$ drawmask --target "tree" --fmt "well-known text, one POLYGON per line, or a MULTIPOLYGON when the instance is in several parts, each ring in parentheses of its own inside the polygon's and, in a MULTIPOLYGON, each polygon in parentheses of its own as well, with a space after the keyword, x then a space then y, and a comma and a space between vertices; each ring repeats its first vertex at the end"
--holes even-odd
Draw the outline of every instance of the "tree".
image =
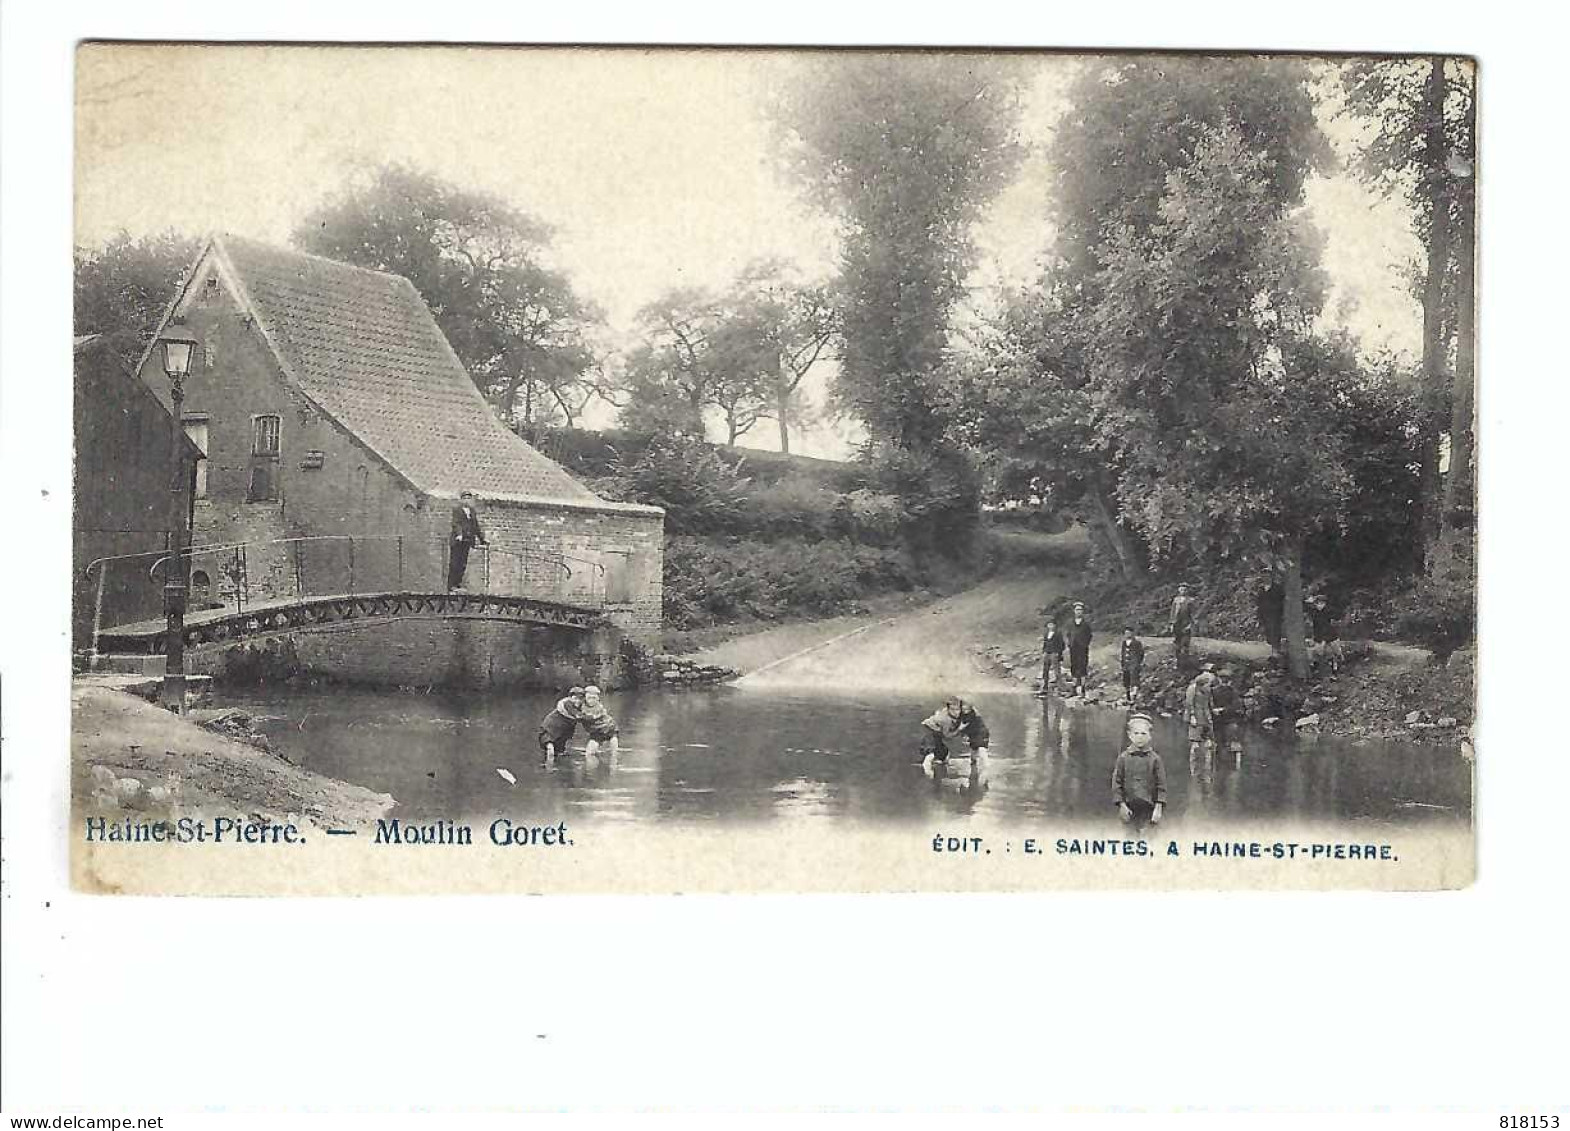
POLYGON ((544 223, 494 196, 454 186, 415 168, 393 163, 345 189, 311 213, 295 230, 293 240, 303 250, 408 278, 420 292, 461 361, 506 422, 529 435, 542 425, 561 421, 571 425, 597 387, 598 367, 591 335, 601 316, 594 306, 576 295, 565 275, 545 265, 551 231, 544 223))
POLYGON ((1125 580, 1136 580, 1145 570, 1144 552, 1137 535, 1122 519, 1114 492, 1118 468, 1113 437, 1097 428, 1086 357, 1088 317, 1067 287, 1049 282, 1040 292, 1012 295, 998 315, 972 332, 972 350, 953 356, 942 411, 949 423, 949 435, 970 451, 983 471, 1015 498, 1040 496, 1057 510, 1082 518, 1101 550, 1108 554, 1125 580))
POLYGON ((722 395, 722 377, 715 340, 725 311, 717 297, 699 287, 674 288, 641 310, 637 319, 646 339, 628 358, 625 381, 628 402, 622 413, 624 426, 642 434, 674 433, 702 439, 706 432, 704 414, 722 395))
POLYGON ((1138 56, 1115 59, 1082 72, 1069 89, 1070 108, 1058 125, 1048 152, 1054 169, 1052 215, 1056 229, 1054 244, 1063 272, 1079 285, 1089 285, 1100 268, 1098 252, 1109 233, 1120 230, 1147 231, 1159 221, 1169 175, 1190 164, 1197 142, 1209 132, 1230 122, 1244 133, 1251 147, 1266 156, 1266 179, 1273 197, 1285 201, 1299 198, 1305 173, 1328 156, 1328 147, 1315 122, 1313 103, 1304 89, 1307 72, 1297 61, 1253 57, 1217 58, 1138 56))
POLYGON ((1349 343, 1324 339, 1313 330, 1326 293, 1313 244, 1288 211, 1297 199, 1280 195, 1285 185, 1273 161, 1234 123, 1206 130, 1196 141, 1189 164, 1169 175, 1156 222, 1143 232, 1126 226, 1111 232, 1104 246, 1092 335, 1091 387, 1101 425, 1119 433, 1124 467, 1117 490, 1123 510, 1158 554, 1181 542, 1209 558, 1243 553, 1261 539, 1280 563, 1285 589, 1287 660, 1294 677, 1308 674, 1301 579, 1306 538, 1339 520, 1351 486, 1343 437, 1335 430, 1336 408, 1361 375, 1349 343))
POLYGON ((785 159, 817 201, 839 219, 842 237, 840 285, 843 350, 834 392, 838 406, 867 425, 873 451, 892 461, 907 492, 908 510, 929 515, 917 541, 935 542, 939 527, 975 517, 976 499, 955 501, 947 485, 965 478, 945 475, 945 485, 924 502, 913 470, 948 468, 954 455, 935 407, 951 309, 961 296, 973 256, 969 229, 1015 168, 1020 148, 1015 136, 1020 78, 1013 62, 997 56, 860 55, 816 57, 805 64, 775 110, 785 159), (939 497, 947 500, 941 508, 926 505, 939 497))
POLYGON ((782 450, 788 451, 788 425, 808 418, 809 412, 800 384, 824 353, 834 330, 833 312, 824 288, 803 286, 790 278, 785 264, 770 260, 751 264, 722 296, 700 288, 678 288, 666 293, 638 314, 646 341, 629 358, 625 386, 631 402, 626 417, 636 428, 662 427, 702 436, 705 413, 716 410, 723 422, 727 443, 734 444, 762 420, 774 416, 781 424, 782 450))
POLYGON ((73 301, 75 334, 102 334, 105 346, 125 372, 133 371, 169 303, 174 299, 183 275, 200 249, 200 241, 171 230, 134 240, 123 231, 99 248, 76 247, 74 257, 73 301))
POLYGON ((1363 121, 1370 131, 1357 168, 1365 181, 1383 193, 1405 200, 1426 257, 1419 282, 1422 314, 1422 475, 1420 556, 1439 536, 1445 518, 1452 526, 1471 527, 1474 447, 1474 301, 1476 118, 1475 69, 1466 59, 1431 57, 1357 60, 1342 67, 1341 82, 1347 113, 1363 121), (1450 433, 1450 472, 1442 484, 1439 471, 1440 432, 1450 433))
POLYGON ((820 361, 826 358, 838 331, 838 312, 829 286, 807 285, 795 278, 787 264, 771 258, 750 264, 737 280, 722 335, 728 368, 755 371, 767 387, 767 405, 758 409, 755 416, 771 416, 777 421, 781 452, 790 452, 790 426, 807 423, 813 414, 802 384, 820 361))
MULTIPOLYGON (((1120 387, 1108 359, 1124 349, 1109 329, 1121 314, 1109 292, 1119 280, 1111 268, 1160 227, 1171 226, 1172 180, 1193 167, 1199 147, 1218 130, 1233 130, 1257 158, 1260 190, 1283 209, 1300 198, 1305 174, 1325 153, 1301 65, 1285 61, 1165 58, 1118 59, 1083 71, 1070 88, 1070 107, 1057 127, 1049 153, 1055 173, 1053 200, 1054 257, 1037 294, 1018 297, 983 346, 983 356, 960 381, 952 411, 1007 455, 1012 472, 1049 485, 1056 500, 1079 511, 1100 543, 1109 550, 1124 580, 1136 580, 1146 569, 1147 550, 1131 509, 1145 498, 1133 491, 1128 447, 1141 443, 1146 429, 1171 427, 1175 419, 1141 420, 1130 413, 1167 384, 1180 385, 1207 371, 1202 349, 1187 322, 1120 325, 1148 353, 1148 373, 1120 387)), ((1185 516, 1172 515, 1161 524, 1165 557, 1194 548, 1180 544, 1185 516)), ((1212 273, 1223 284, 1234 268, 1222 257, 1195 267, 1212 273)), ((1234 355, 1243 347, 1222 342, 1234 355)))

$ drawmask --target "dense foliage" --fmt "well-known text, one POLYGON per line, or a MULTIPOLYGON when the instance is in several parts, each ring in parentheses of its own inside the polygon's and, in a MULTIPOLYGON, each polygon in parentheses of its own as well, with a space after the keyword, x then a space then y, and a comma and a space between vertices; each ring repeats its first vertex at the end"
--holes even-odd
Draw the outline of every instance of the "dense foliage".
POLYGON ((759 454, 766 473, 754 478, 749 455, 689 438, 620 435, 621 444, 564 434, 567 441, 546 446, 605 497, 655 504, 666 509, 665 620, 668 627, 682 629, 741 619, 763 619, 840 612, 872 594, 910 589, 925 579, 924 567, 904 549, 902 533, 910 520, 897 497, 877 491, 846 465, 759 454))
POLYGON ((909 531, 916 546, 926 551, 945 544, 944 531, 975 520, 977 496, 939 410, 950 313, 961 298, 973 257, 971 226, 1006 183, 1021 153, 1016 133, 1020 76, 1012 62, 1000 56, 889 55, 819 56, 806 65, 775 111, 786 160, 815 199, 839 220, 843 246, 839 281, 842 354, 835 389, 837 407, 866 425, 870 439, 865 458, 888 465, 888 478, 915 519, 909 531))
POLYGON ((955 435, 975 452, 997 495, 1078 509, 1126 588, 1239 562, 1248 591, 1264 585, 1263 562, 1287 592, 1286 643, 1292 670, 1307 670, 1302 598, 1305 576, 1346 589, 1409 568, 1420 456, 1421 406, 1394 366, 1360 359, 1352 342, 1324 334, 1319 319, 1326 291, 1317 236, 1299 212, 1305 179, 1328 151, 1316 120, 1310 72, 1299 62, 1134 60, 1086 71, 1072 91, 1074 105, 1055 135, 1057 256, 1038 291, 1020 295, 978 338, 980 347, 954 365, 949 405, 955 435))
POLYGON ((111 354, 126 372, 133 370, 169 303, 174 299, 183 272, 188 268, 201 246, 196 239, 171 231, 135 240, 122 233, 98 248, 75 248, 73 308, 75 335, 100 334, 111 354))
POLYGON ((440 327, 477 384, 495 404, 502 418, 528 436, 542 424, 574 422, 599 384, 599 360, 592 344, 600 312, 576 294, 566 276, 548 265, 550 230, 544 223, 492 195, 453 186, 423 171, 391 164, 350 185, 308 215, 293 235, 303 250, 410 279, 430 307, 440 327))

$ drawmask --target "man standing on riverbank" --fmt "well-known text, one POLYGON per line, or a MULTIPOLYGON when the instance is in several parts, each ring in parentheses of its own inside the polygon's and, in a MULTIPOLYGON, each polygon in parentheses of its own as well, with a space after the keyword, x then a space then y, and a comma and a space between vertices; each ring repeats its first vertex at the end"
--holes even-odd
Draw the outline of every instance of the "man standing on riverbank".
POLYGON ((1193 599, 1189 594, 1187 584, 1179 584, 1171 609, 1170 624, 1170 633, 1173 639, 1175 661, 1180 674, 1185 674, 1189 667, 1193 622, 1193 599))
POLYGON ((1272 654, 1279 653, 1283 630, 1285 606, 1284 589, 1273 568, 1266 570, 1266 584, 1259 594, 1256 604, 1257 615, 1265 640, 1272 654))
POLYGON ((1074 694, 1081 697, 1085 694, 1088 671, 1088 658, 1093 634, 1091 625, 1085 614, 1085 605, 1077 601, 1073 607, 1073 619, 1068 628, 1067 639, 1070 662, 1071 679, 1074 685, 1074 694))
POLYGON ((449 567, 447 588, 449 592, 462 587, 470 551, 475 544, 486 545, 486 540, 478 520, 476 508, 476 495, 471 491, 464 491, 460 497, 460 504, 453 509, 449 553, 449 567))

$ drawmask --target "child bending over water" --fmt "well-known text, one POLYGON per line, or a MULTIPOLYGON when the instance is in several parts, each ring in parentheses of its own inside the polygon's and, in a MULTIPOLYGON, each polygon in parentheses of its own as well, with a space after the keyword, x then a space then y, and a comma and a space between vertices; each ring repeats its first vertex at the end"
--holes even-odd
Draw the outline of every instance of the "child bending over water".
POLYGON ((591 758, 597 756, 600 744, 605 743, 609 751, 610 760, 614 765, 619 753, 619 729, 615 720, 600 698, 601 692, 597 686, 589 685, 583 689, 582 719, 589 736, 585 754, 591 758))
POLYGON ((990 733, 983 718, 972 705, 958 698, 949 698, 939 710, 922 722, 923 736, 921 747, 923 771, 929 776, 933 775, 935 764, 947 764, 949 753, 946 738, 964 738, 971 751, 971 776, 978 776, 984 771, 989 753, 990 733))
POLYGON ((542 720, 537 737, 545 766, 553 765, 557 755, 563 751, 576 732, 577 724, 585 719, 583 713, 585 689, 574 685, 568 692, 542 720))

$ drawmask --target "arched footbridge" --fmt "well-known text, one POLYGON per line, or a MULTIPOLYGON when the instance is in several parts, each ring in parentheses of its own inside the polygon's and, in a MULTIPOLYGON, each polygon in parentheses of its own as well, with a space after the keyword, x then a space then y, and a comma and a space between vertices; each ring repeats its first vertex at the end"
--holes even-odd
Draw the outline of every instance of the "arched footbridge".
MULTIPOLYGON (((471 556, 462 586, 450 591, 445 586, 447 544, 396 536, 328 536, 309 536, 191 547, 185 554, 190 593, 183 627, 186 648, 245 642, 279 635, 336 631, 370 623, 402 620, 495 621, 591 632, 606 626, 603 565, 574 555, 516 552, 478 546, 471 556)), ((85 570, 85 588, 94 603, 93 650, 95 654, 162 655, 168 632, 161 609, 163 580, 173 555, 158 551, 96 559, 85 570)))

